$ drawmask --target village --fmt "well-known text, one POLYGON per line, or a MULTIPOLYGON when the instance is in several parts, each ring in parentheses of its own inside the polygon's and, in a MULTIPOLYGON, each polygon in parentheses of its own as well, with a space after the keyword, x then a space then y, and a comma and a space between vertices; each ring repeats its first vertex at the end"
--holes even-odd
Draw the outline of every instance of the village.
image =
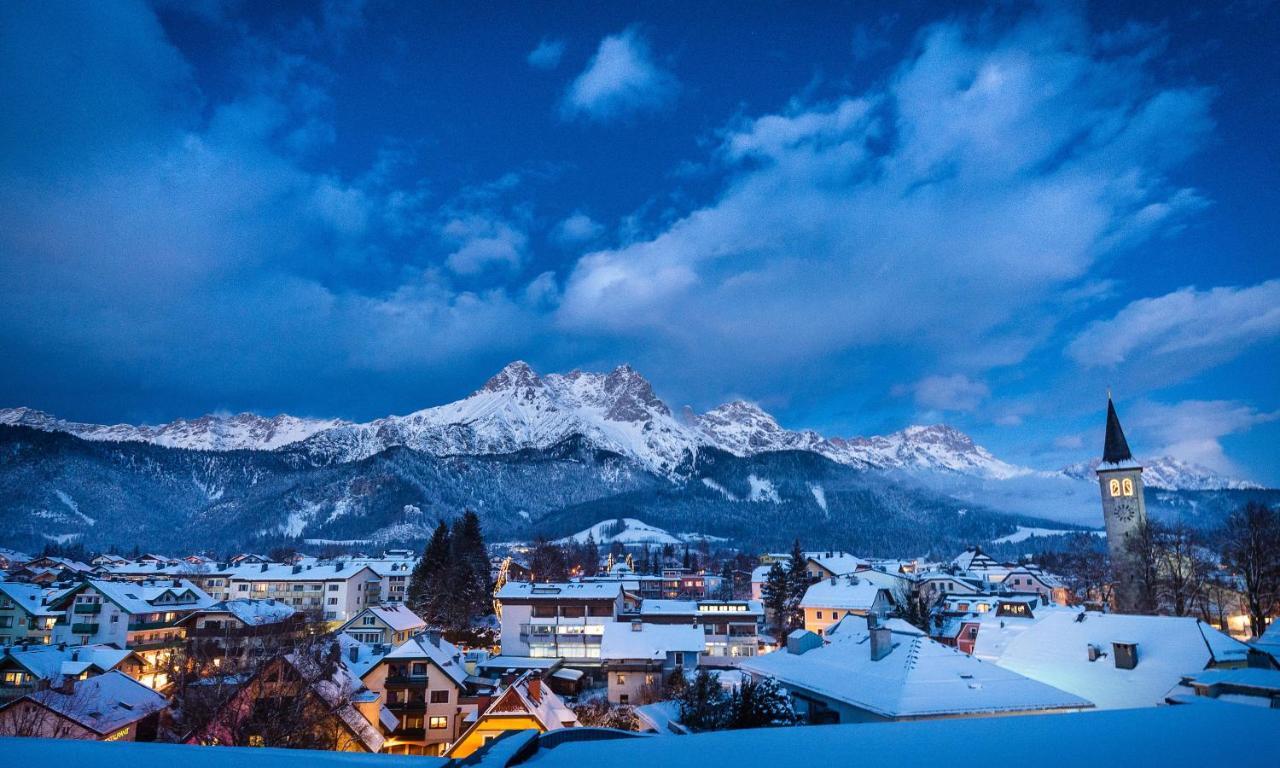
MULTIPOLYGON (((1144 561, 1134 542, 1148 536, 1141 477, 1114 409, 1109 403, 1100 483, 1108 549, 1060 574, 1033 561, 1001 562, 974 546, 946 561, 871 558, 836 550, 773 552, 731 558, 719 571, 697 564, 688 549, 613 546, 603 558, 594 540, 484 547, 475 514, 439 528, 420 557, 409 549, 325 559, 293 553, 279 560, 248 552, 227 557, 98 554, 87 561, 0 551, 0 735, 107 741, 156 741, 208 746, 282 747, 479 760, 507 739, 575 731, 670 739, 711 731, 1158 708, 1280 708, 1280 633, 1274 592, 1258 617, 1258 592, 1221 562, 1214 573, 1186 574, 1190 552, 1144 561)), ((1242 524, 1274 525, 1275 512, 1264 508, 1242 513, 1242 524)))

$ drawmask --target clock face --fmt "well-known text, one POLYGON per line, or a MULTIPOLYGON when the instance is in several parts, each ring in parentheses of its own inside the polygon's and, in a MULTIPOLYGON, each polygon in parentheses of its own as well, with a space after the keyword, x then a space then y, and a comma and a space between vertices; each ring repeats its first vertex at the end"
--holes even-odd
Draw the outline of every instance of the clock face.
POLYGON ((1118 519, 1123 522, 1129 522, 1133 520, 1137 513, 1137 506, 1135 502, 1129 499, 1121 499, 1116 501, 1113 508, 1118 519))

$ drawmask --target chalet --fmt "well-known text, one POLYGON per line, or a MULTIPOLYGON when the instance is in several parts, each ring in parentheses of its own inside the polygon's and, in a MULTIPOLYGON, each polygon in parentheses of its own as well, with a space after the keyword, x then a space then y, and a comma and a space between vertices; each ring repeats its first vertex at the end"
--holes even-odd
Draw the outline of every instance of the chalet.
POLYGON ((179 620, 176 625, 184 630, 184 636, 194 643, 201 657, 211 660, 228 657, 240 659, 254 658, 269 654, 303 637, 308 631, 306 615, 275 599, 255 600, 241 599, 221 601, 194 611, 179 620))
POLYGON ((404 641, 380 659, 361 678, 367 687, 382 696, 393 717, 391 725, 385 729, 389 734, 383 750, 396 754, 439 755, 447 745, 457 740, 477 706, 465 706, 467 674, 460 650, 440 637, 438 632, 430 631, 404 641))
POLYGON ((50 604, 63 614, 54 630, 54 641, 78 645, 105 643, 137 651, 151 664, 182 641, 185 630, 177 624, 187 613, 210 606, 213 602, 210 597, 189 582, 177 579, 160 582, 121 582, 90 579, 71 589, 50 604))
POLYGON ((835 551, 805 553, 806 559, 805 568, 812 579, 816 580, 842 576, 868 566, 867 561, 845 552, 835 551))
POLYGON ((950 595, 977 595, 986 594, 990 588, 990 584, 981 579, 965 575, 956 575, 943 572, 933 572, 919 575, 915 582, 915 590, 919 598, 927 603, 931 604, 938 599, 950 595))
POLYGON ((61 687, 67 678, 83 679, 114 670, 122 671, 135 679, 143 679, 147 666, 145 661, 133 651, 119 649, 109 645, 70 646, 60 645, 31 645, 6 648, 0 658, 0 701, 6 701, 37 690, 61 687))
POLYGON ((61 686, 29 693, 0 707, 0 735, 15 735, 51 738, 114 741, 152 740, 155 735, 159 714, 168 704, 165 698, 123 672, 113 670, 84 679, 66 678, 61 686))
POLYGON ((888 590, 853 573, 840 577, 832 577, 815 583, 808 588, 800 604, 804 614, 804 628, 821 636, 828 627, 849 615, 865 616, 873 613, 884 617, 897 604, 888 590))
POLYGON ((48 604, 50 599, 61 594, 64 590, 54 589, 31 583, 0 581, 0 647, 28 643, 46 644, 50 642, 54 626, 61 612, 54 609, 48 604))
POLYGON ((684 674, 697 668, 699 658, 705 647, 704 634, 700 627, 688 625, 650 624, 637 620, 629 622, 614 622, 605 625, 601 648, 603 671, 607 679, 607 693, 609 701, 616 704, 646 704, 658 700, 665 681, 673 674, 684 674))
POLYGON ((8 571, 19 567, 32 559, 31 556, 23 552, 11 549, 0 547, 0 571, 8 571))
POLYGON ((1062 606, 1066 605, 1070 596, 1068 588, 1056 577, 1035 565, 1023 565, 1010 570, 1001 581, 1000 585, 1003 591, 1017 593, 1032 593, 1040 596, 1045 603, 1052 603, 1062 606))
POLYGON ((446 751, 445 756, 452 758, 466 758, 483 746, 509 731, 534 730, 540 733, 561 729, 582 726, 576 716, 536 673, 525 673, 496 697, 493 701, 446 751))
POLYGON ((564 658, 569 663, 598 664, 604 625, 616 621, 624 609, 624 590, 619 582, 569 582, 540 584, 508 581, 496 594, 501 608, 501 648, 505 655, 564 658))
POLYGON ((381 644, 392 645, 399 645, 426 628, 426 622, 402 604, 369 606, 344 623, 339 630, 348 634, 358 641, 373 645, 381 644))
POLYGON ((1158 706, 1183 677, 1210 669, 1246 667, 1250 648, 1195 618, 1109 614, 1061 609, 1038 610, 1033 618, 989 616, 981 619, 973 656, 1090 700, 1101 709, 1158 706))
POLYGON ((882 625, 873 613, 869 617, 848 616, 829 628, 819 647, 789 640, 788 649, 741 662, 740 669, 756 678, 773 677, 790 692, 796 712, 811 723, 844 723, 1072 711, 1092 707, 1088 700, 991 664, 987 664, 933 641, 913 627, 893 618, 882 625))

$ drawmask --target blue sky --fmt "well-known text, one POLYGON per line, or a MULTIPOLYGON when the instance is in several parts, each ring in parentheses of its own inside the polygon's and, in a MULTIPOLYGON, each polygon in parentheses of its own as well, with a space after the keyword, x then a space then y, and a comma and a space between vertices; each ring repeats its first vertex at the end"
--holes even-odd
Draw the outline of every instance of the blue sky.
POLYGON ((843 435, 887 432, 911 423, 947 421, 1009 460, 1050 468, 1098 453, 1106 388, 1112 387, 1137 452, 1171 454, 1269 483, 1280 483, 1280 264, 1277 249, 1280 10, 1272 3, 971 4, 771 3, 529 4, 120 2, 1 4, 0 12, 0 354, 8 363, 0 401, 92 421, 156 421, 220 410, 363 418, 413 410, 466 395, 511 358, 547 371, 634 364, 672 406, 710 407, 735 396, 759 402, 787 426, 843 435))

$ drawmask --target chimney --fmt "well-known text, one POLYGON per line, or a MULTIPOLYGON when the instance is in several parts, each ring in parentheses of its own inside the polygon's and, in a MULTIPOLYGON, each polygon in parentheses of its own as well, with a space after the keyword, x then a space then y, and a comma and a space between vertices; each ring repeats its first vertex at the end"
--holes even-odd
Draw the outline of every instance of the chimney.
POLYGON ((64 694, 71 695, 75 694, 75 689, 76 677, 69 675, 62 675, 58 687, 57 685, 57 690, 64 694))
POLYGON ((535 676, 528 681, 527 686, 528 693, 530 698, 534 704, 539 704, 542 698, 541 683, 541 677, 535 676))
POLYGON ((302 566, 296 564, 292 566, 291 572, 294 574, 299 574, 302 570, 302 566))
POLYGON ((837 585, 838 581, 838 577, 834 575, 830 577, 830 584, 833 586, 837 585))
POLYGON ((71 657, 70 661, 78 661, 80 652, 78 648, 72 650, 71 657))
POLYGON ((266 572, 268 569, 268 564, 266 563, 262 563, 260 568, 260 572, 266 572))
POLYGON ((349 648, 349 660, 354 663, 358 661, 359 651, 359 646, 354 645, 349 648))
POLYGON ((1138 647, 1138 643, 1128 642, 1112 642, 1115 668, 1129 670, 1135 669, 1139 662, 1138 647))
POLYGON ((888 628, 880 626, 879 617, 875 614, 868 614, 867 618, 870 637, 870 651, 872 661, 878 661, 889 655, 893 648, 892 633, 888 628))
POLYGON ((441 630, 434 628, 430 628, 425 630, 424 634, 427 640, 435 647, 440 647, 441 635, 441 630))
POLYGON ((633 620, 631 623, 631 628, 633 632, 639 632, 643 631, 643 623, 639 620, 633 620))

